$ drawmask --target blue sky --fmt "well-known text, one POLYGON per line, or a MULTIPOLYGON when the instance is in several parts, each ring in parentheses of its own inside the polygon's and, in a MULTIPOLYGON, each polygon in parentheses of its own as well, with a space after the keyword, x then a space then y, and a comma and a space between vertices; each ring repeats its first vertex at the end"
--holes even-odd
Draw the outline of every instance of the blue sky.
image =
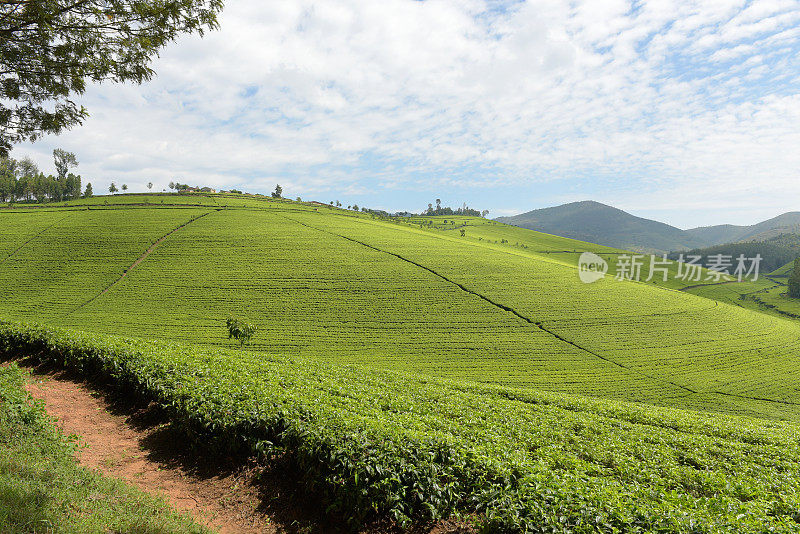
POLYGON ((14 149, 14 157, 30 156, 51 173, 51 149, 61 146, 78 154, 80 174, 100 192, 113 180, 139 192, 151 180, 161 190, 170 180, 266 193, 280 182, 287 196, 394 210, 420 210, 437 197, 450 204, 490 210, 490 216, 507 215, 572 201, 592 199, 684 228, 717 223, 748 224, 800 206, 800 2, 783 0, 689 2, 438 0, 296 0, 292 2, 236 1, 225 6, 219 32, 183 39, 164 50, 154 66, 159 76, 142 86, 106 84, 91 87, 80 100, 92 115, 81 128, 14 149))

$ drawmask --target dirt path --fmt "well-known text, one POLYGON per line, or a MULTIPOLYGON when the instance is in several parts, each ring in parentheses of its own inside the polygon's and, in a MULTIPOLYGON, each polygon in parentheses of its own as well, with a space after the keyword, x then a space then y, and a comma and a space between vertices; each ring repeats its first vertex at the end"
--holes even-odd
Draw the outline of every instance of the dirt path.
POLYGON ((212 474, 199 473, 197 467, 190 467, 180 462, 181 444, 163 423, 154 422, 147 409, 120 410, 108 402, 102 395, 92 391, 85 385, 59 373, 35 374, 27 388, 33 396, 45 401, 48 412, 59 420, 57 424, 68 434, 79 434, 86 446, 79 453, 79 460, 82 465, 102 471, 106 475, 124 480, 150 493, 159 492, 177 509, 191 514, 197 521, 222 533, 272 533, 296 530, 281 528, 261 508, 263 496, 253 483, 253 473, 245 469, 233 472, 210 465, 205 466, 212 474))
MULTIPOLYGON (((178 432, 168 424, 155 405, 144 406, 115 396, 105 384, 88 382, 65 371, 41 366, 32 368, 32 377, 26 387, 33 396, 44 401, 48 413, 55 418, 65 433, 78 435, 85 446, 78 453, 79 462, 108 476, 123 480, 147 492, 163 495, 174 508, 189 514, 198 522, 222 534, 272 534, 347 533, 344 525, 332 523, 325 518, 323 508, 312 498, 297 494, 295 478, 285 472, 279 462, 272 466, 242 466, 242 460, 199 455, 188 450, 178 432)), ((414 527, 408 534, 475 534, 475 529, 461 521, 439 521, 414 527)), ((396 534, 398 530, 385 521, 363 526, 359 534, 396 534)), ((31 360, 17 359, 20 365, 31 368, 31 360)))

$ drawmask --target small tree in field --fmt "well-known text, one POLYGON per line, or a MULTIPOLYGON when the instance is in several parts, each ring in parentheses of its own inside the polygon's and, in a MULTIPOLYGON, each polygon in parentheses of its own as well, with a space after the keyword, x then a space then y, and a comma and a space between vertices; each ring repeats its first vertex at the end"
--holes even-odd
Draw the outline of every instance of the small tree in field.
POLYGON ((148 182, 147 186, 149 190, 152 190, 153 184, 152 182, 148 182))
POLYGON ((788 279, 788 296, 794 298, 800 298, 800 256, 794 260, 793 269, 788 279))
POLYGON ((91 183, 87 183, 84 194, 84 198, 89 198, 93 196, 93 192, 91 183))
POLYGON ((274 198, 282 198, 282 187, 278 184, 277 183, 275 190, 272 192, 271 196, 274 198))
POLYGON ((109 187, 109 192, 113 194, 117 192, 118 190, 116 184, 113 182, 112 181, 109 187))
POLYGON ((122 186, 122 190, 125 191, 127 191, 128 187, 127 184, 123 184, 122 186))
POLYGON ((256 327, 246 322, 233 318, 228 318, 226 322, 229 334, 229 339, 235 339, 240 342, 240 346, 244 346, 245 344, 249 344, 251 339, 256 332, 256 327))

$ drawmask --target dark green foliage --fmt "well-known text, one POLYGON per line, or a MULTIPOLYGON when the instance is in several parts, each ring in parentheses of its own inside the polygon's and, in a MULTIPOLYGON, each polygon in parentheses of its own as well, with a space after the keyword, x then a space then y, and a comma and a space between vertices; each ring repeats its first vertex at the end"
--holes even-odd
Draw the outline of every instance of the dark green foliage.
POLYGON ((89 198, 93 196, 93 192, 91 183, 87 183, 84 194, 84 198, 89 198))
POLYGON ((787 293, 789 297, 796 298, 800 298, 800 257, 794 259, 793 269, 788 279, 788 288, 787 293))
POLYGON ((275 189, 271 194, 272 198, 282 198, 282 189, 280 185, 278 184, 275 189))
POLYGON ((743 243, 732 243, 703 248, 692 249, 687 252, 673 252, 668 255, 669 259, 676 260, 681 253, 685 256, 694 255, 703 257, 700 263, 707 264, 710 256, 721 254, 725 256, 731 256, 734 269, 737 263, 737 259, 741 254, 746 258, 754 258, 758 254, 762 258, 758 269, 761 274, 773 271, 793 260, 797 255, 798 251, 779 244, 768 242, 745 242, 743 243))
POLYGON ((28 140, 34 140, 46 133, 56 133, 81 123, 89 114, 70 97, 84 93, 88 81, 143 82, 150 79, 154 74, 149 65, 160 49, 183 33, 200 33, 217 25, 216 15, 222 7, 222 0, 171 0, 166 2, 150 0, 7 0, 0 3, 0 144, 0 155, 7 155, 13 144, 28 140))
POLYGON ((469 208, 465 203, 462 207, 455 209, 448 207, 442 207, 441 203, 441 199, 436 199, 436 207, 434 208, 433 204, 428 203, 428 208, 422 213, 419 215, 431 216, 452 215, 475 216, 481 217, 484 212, 488 214, 488 210, 482 211, 469 208))
POLYGON ((226 322, 229 335, 228 339, 235 339, 240 342, 241 345, 249 344, 257 329, 253 325, 235 318, 229 318, 226 322))
POLYGON ((55 149, 54 154, 58 176, 44 175, 30 159, 26 158, 19 160, 7 157, 0 158, 0 202, 20 200, 25 201, 30 201, 34 198, 40 203, 48 200, 57 201, 77 199, 81 197, 81 177, 68 172, 69 166, 77 163, 73 155, 60 149, 55 149))
POLYGON ((109 192, 113 194, 117 192, 118 190, 118 189, 115 183, 113 182, 112 181, 109 187, 109 192))

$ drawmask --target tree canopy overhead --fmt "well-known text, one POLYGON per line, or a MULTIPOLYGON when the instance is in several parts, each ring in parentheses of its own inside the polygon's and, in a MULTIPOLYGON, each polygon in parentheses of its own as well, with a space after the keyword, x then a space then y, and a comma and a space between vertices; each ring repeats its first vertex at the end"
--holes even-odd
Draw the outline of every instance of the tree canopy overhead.
POLYGON ((88 115, 88 111, 70 98, 85 91, 87 81, 142 82, 150 79, 154 73, 149 65, 162 47, 183 33, 200 33, 217 27, 216 15, 222 8, 223 0, 0 0, 0 156, 5 156, 15 143, 36 139, 43 134, 56 133, 81 123, 88 115))

